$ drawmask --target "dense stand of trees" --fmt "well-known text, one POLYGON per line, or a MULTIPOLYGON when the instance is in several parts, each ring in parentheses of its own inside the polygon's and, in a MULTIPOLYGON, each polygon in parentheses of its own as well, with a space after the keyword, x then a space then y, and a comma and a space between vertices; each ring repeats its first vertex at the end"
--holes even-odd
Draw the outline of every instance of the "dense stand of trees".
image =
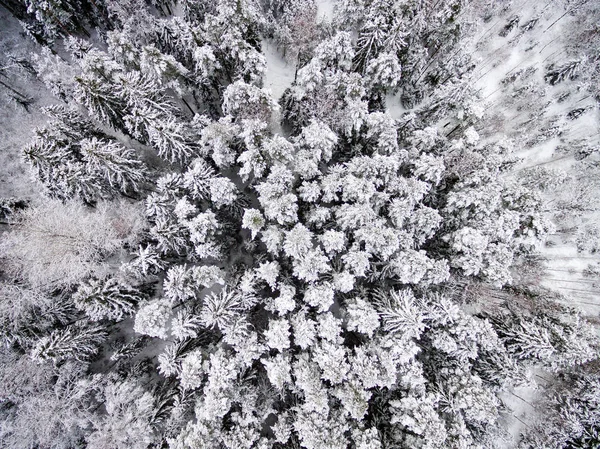
MULTIPOLYGON (((548 236, 574 226, 578 250, 594 254, 600 247, 600 228, 583 213, 597 210, 598 152, 592 141, 566 142, 565 157, 577 159, 569 173, 541 165, 515 170, 516 152, 555 137, 589 110, 573 108, 563 119, 548 117, 548 104, 519 123, 523 139, 501 133, 475 85, 480 74, 472 53, 490 21, 504 21, 498 37, 507 40, 536 31, 541 22, 555 27, 542 4, 526 22, 493 2, 458 0, 425 1, 339 0, 331 21, 322 21, 314 0, 122 1, 1 1, 40 47, 38 55, 16 64, 45 85, 57 104, 41 109, 48 121, 34 130, 22 154, 41 195, 35 200, 0 198, 0 446, 10 448, 355 448, 493 448, 510 439, 508 428, 512 415, 503 398, 515 388, 539 386, 539 414, 514 443, 523 448, 597 447, 599 415, 598 340, 593 323, 526 274, 542 272, 536 257, 548 236), (279 100, 261 86, 269 65, 261 51, 261 40, 271 38, 295 72, 295 80, 279 100), (401 102, 406 111, 393 118, 390 101, 401 102)), ((524 68, 501 80, 504 96, 498 105, 520 111, 523 94, 544 96, 550 88, 597 99, 597 54, 581 43, 587 39, 597 48, 599 10, 591 1, 579 1, 551 6, 579 26, 567 43, 568 59, 547 66, 543 75, 524 68)), ((593 264, 585 273, 599 276, 593 264)))

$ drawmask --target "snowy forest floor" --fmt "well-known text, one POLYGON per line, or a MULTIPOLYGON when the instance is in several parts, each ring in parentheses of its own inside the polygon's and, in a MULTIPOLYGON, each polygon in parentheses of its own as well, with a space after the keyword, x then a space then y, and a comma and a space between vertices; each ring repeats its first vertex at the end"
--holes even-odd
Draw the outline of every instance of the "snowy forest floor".
POLYGON ((1 169, 0 182, 0 197, 34 198, 39 195, 39 191, 30 179, 27 168, 21 159, 24 142, 28 142, 32 138, 34 128, 42 125, 48 120, 40 111, 41 107, 53 104, 56 100, 39 80, 18 66, 10 57, 25 58, 39 51, 39 47, 31 39, 26 36, 17 20, 5 8, 0 8, 0 165, 1 169), (22 100, 31 103, 26 107, 18 101, 22 100))
MULTIPOLYGON (((522 151, 517 150, 516 155, 522 159, 515 169, 516 173, 531 167, 543 166, 561 169, 567 171, 574 161, 573 157, 566 157, 556 150, 565 142, 587 140, 596 145, 600 142, 598 126, 600 115, 593 98, 585 92, 570 94, 566 100, 558 100, 565 91, 564 86, 550 86, 540 95, 539 102, 531 104, 522 112, 503 97, 503 80, 523 70, 530 70, 542 85, 545 68, 552 64, 559 64, 567 58, 564 37, 568 35, 573 24, 560 10, 541 16, 534 33, 514 31, 503 37, 498 35, 510 17, 518 17, 523 24, 538 17, 540 8, 536 3, 525 0, 513 4, 512 8, 503 16, 493 20, 488 28, 481 30, 480 37, 476 40, 475 53, 478 64, 474 74, 483 99, 504 125, 500 128, 511 137, 518 137, 519 125, 528 118, 526 113, 551 103, 545 114, 549 117, 560 116, 564 122, 565 115, 576 108, 584 108, 587 112, 563 128, 560 134, 522 151)), ((600 261, 600 257, 596 255, 591 256, 578 253, 573 237, 568 233, 556 233, 541 251, 546 260, 546 275, 539 280, 541 284, 565 295, 568 304, 578 308, 590 316, 597 317, 600 311, 600 283, 583 278, 583 270, 589 265, 600 261)), ((588 216, 584 220, 597 222, 600 217, 596 214, 588 216)))

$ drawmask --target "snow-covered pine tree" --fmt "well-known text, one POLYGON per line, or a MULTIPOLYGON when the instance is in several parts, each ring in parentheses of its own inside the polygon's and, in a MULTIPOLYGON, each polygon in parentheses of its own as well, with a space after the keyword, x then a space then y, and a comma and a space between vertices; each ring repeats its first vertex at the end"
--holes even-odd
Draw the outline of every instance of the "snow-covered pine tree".
POLYGON ((32 351, 32 358, 39 362, 50 361, 57 363, 68 360, 87 361, 98 352, 100 345, 106 337, 106 332, 101 326, 82 327, 70 326, 60 329, 54 330, 50 334, 39 339, 32 351))
MULTIPOLYGON (((43 57, 38 71, 43 82, 66 102, 75 99, 88 113, 62 108, 49 110, 52 120, 27 150, 33 167, 53 200, 34 201, 22 212, 9 211, 0 259, 0 325, 4 344, 0 352, 0 395, 9 406, 0 408, 0 447, 88 447, 359 448, 497 447, 505 427, 505 393, 517 385, 535 387, 542 397, 555 378, 595 368, 598 343, 584 317, 555 303, 567 301, 520 286, 544 237, 552 231, 544 199, 555 189, 563 227, 598 208, 593 197, 597 162, 593 135, 583 142, 570 133, 596 112, 584 92, 594 93, 596 36, 593 1, 561 2, 540 6, 529 3, 516 18, 510 4, 473 0, 424 1, 338 0, 329 24, 330 3, 281 0, 220 0, 216 2, 104 0, 113 28, 89 41, 70 39, 72 58, 43 57), (282 98, 284 129, 279 128, 276 99, 262 87, 267 70, 286 69, 261 53, 262 40, 273 37, 299 63, 296 80, 282 98), (514 148, 526 156, 537 143, 550 147, 561 140, 558 152, 576 155, 568 177, 535 167, 516 177, 514 148), (553 26, 563 20, 581 25, 572 34, 590 47, 572 46, 563 58, 553 26), (542 55, 502 76, 498 61, 521 57, 522 47, 542 55), (106 345, 95 337, 93 320, 107 327, 106 345), (386 107, 399 94, 409 111, 386 107), (139 151, 153 169, 146 171, 135 155, 139 151), (501 94, 486 90, 498 80, 501 94), (483 81, 470 76, 475 63, 483 81), (535 34, 543 21, 551 32, 535 34), (38 358, 52 363, 32 364, 31 352, 38 358), (72 202, 73 196, 85 199, 86 207, 72 202), (131 198, 110 203, 120 192, 131 198), (497 142, 503 132, 516 139, 497 142), (158 161, 145 145, 171 164, 158 161)), ((547 434, 534 425, 523 439, 524 447, 596 444, 594 376, 549 406, 547 434)), ((569 234, 583 251, 595 252, 598 228, 591 222, 569 234)))
POLYGON ((92 279, 80 285, 72 298, 76 307, 84 312, 93 321, 99 321, 103 319, 115 320, 119 320, 126 316, 131 315, 136 309, 137 304, 145 298, 139 288, 135 288, 124 284, 115 278, 108 278, 96 280, 92 279))
POLYGON ((36 130, 36 138, 24 151, 25 160, 31 165, 34 176, 45 188, 49 196, 63 199, 80 198, 88 203, 92 203, 103 197, 108 197, 118 192, 126 195, 138 192, 146 179, 146 170, 134 151, 125 147, 99 129, 74 110, 58 106, 53 106, 45 110, 52 119, 50 124, 43 128, 36 130))

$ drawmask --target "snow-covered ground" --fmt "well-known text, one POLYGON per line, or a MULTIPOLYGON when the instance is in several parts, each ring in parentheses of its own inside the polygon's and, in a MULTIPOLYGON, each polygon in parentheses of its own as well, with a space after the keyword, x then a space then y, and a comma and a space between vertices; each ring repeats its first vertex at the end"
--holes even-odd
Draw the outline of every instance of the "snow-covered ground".
POLYGON ((29 58, 32 53, 36 53, 38 48, 31 39, 25 36, 19 23, 4 9, 0 7, 0 68, 6 68, 0 71, 0 121, 0 166, 2 167, 0 179, 0 197, 34 198, 39 194, 37 186, 30 181, 27 168, 20 158, 25 144, 31 140, 34 128, 44 123, 45 119, 39 108, 55 102, 42 83, 12 62, 9 57, 12 56, 29 58), (18 103, 15 98, 22 99, 25 95, 31 102, 27 111, 24 106, 18 103))
POLYGON ((399 94, 388 94, 385 99, 386 109, 387 113, 394 119, 398 119, 402 117, 402 115, 409 111, 402 105, 399 94))
MULTIPOLYGON (((572 25, 568 16, 562 17, 561 8, 546 8, 549 4, 545 2, 522 1, 517 3, 500 17, 494 18, 482 26, 474 40, 477 44, 474 57, 478 62, 473 76, 486 109, 497 115, 503 121, 499 133, 506 134, 516 142, 524 142, 533 136, 523 135, 523 123, 538 112, 544 115, 540 123, 547 123, 553 118, 558 117, 563 129, 559 135, 543 140, 536 144, 515 148, 515 154, 522 160, 515 168, 515 174, 526 168, 540 165, 569 171, 575 159, 556 151, 560 144, 586 139, 597 144, 600 119, 594 100, 570 86, 570 90, 576 92, 564 101, 558 101, 559 96, 566 90, 564 85, 551 86, 544 81, 544 74, 550 64, 560 64, 568 61, 564 46, 564 38, 572 25), (529 68, 532 73, 528 81, 532 87, 540 85, 541 91, 531 94, 530 100, 523 109, 512 106, 525 99, 505 97, 507 90, 501 81, 529 68), (568 121, 564 118, 568 112, 578 107, 587 107, 588 111, 575 121, 568 121), (510 18, 519 16, 519 25, 504 37, 499 34, 510 18), (534 18, 539 18, 538 22, 529 32, 519 28, 534 18)), ((541 285, 564 295, 563 304, 578 309, 594 323, 600 312, 600 281, 584 277, 583 271, 588 265, 600 262, 600 256, 578 253, 572 235, 556 234, 550 238, 548 245, 541 248, 541 254, 545 259, 546 273, 538 280, 541 285)), ((505 417, 507 429, 513 438, 513 442, 498 442, 498 447, 513 448, 521 431, 526 428, 538 412, 534 406, 539 395, 539 389, 534 385, 504 393, 501 397, 508 410, 505 417)), ((553 378, 551 373, 539 373, 534 376, 534 382, 545 384, 544 377, 553 378)), ((533 127, 529 129, 532 134, 540 130, 533 127)), ((589 218, 598 222, 598 214, 589 218)), ((547 216, 554 216, 551 210, 547 216)), ((491 140, 497 140, 497 134, 491 140)))
POLYGON ((277 99, 279 99, 287 88, 291 85, 294 80, 295 74, 295 69, 294 65, 284 60, 277 50, 275 43, 271 40, 264 40, 262 43, 262 50, 267 62, 267 69, 264 81, 264 87, 270 90, 273 96, 277 99))
POLYGON ((317 0, 317 17, 324 20, 331 21, 334 16, 334 10, 335 4, 334 0, 317 0))
MULTIPOLYGON (((544 81, 544 75, 548 65, 568 62, 564 41, 572 25, 570 16, 564 16, 561 8, 547 8, 548 4, 533 2, 520 2, 498 19, 494 19, 480 29, 475 57, 479 62, 474 75, 486 106, 501 114, 505 122, 504 131, 508 131, 517 142, 533 136, 521 135, 521 125, 538 110, 542 115, 544 124, 554 119, 561 128, 560 134, 525 149, 515 148, 515 154, 522 159, 516 170, 537 166, 560 169, 568 172, 575 159, 555 151, 559 146, 584 139, 597 146, 600 117, 594 101, 585 91, 577 92, 576 86, 569 86, 572 93, 564 100, 558 99, 566 90, 564 83, 551 86, 544 81), (511 98, 507 98, 502 79, 528 68, 533 73, 528 81, 532 85, 542 86, 544 90, 531 97, 530 103, 523 111, 510 107, 511 98), (510 17, 519 16, 519 24, 506 37, 498 36, 510 17), (583 107, 588 109, 579 119, 570 121, 565 118, 569 111, 583 107), (531 30, 525 31, 519 27, 536 18, 540 19, 531 30)), ((600 262, 600 255, 578 254, 573 238, 563 234, 554 236, 547 247, 542 248, 542 254, 547 260, 547 275, 540 280, 541 284, 565 295, 565 303, 580 309, 587 315, 597 316, 600 311, 600 282, 584 278, 582 272, 590 264, 600 262)), ((598 220, 598 216, 591 215, 588 220, 598 220)), ((530 129, 534 133, 540 130, 530 129)))

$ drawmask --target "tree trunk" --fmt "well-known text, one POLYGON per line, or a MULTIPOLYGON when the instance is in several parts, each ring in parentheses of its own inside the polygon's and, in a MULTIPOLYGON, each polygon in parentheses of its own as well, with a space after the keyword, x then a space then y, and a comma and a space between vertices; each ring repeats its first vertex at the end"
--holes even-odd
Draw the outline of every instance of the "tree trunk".
POLYGON ((5 87, 14 93, 20 96, 24 99, 28 99, 28 97, 10 86, 2 81, 0 81, 0 85, 4 86, 5 87))

